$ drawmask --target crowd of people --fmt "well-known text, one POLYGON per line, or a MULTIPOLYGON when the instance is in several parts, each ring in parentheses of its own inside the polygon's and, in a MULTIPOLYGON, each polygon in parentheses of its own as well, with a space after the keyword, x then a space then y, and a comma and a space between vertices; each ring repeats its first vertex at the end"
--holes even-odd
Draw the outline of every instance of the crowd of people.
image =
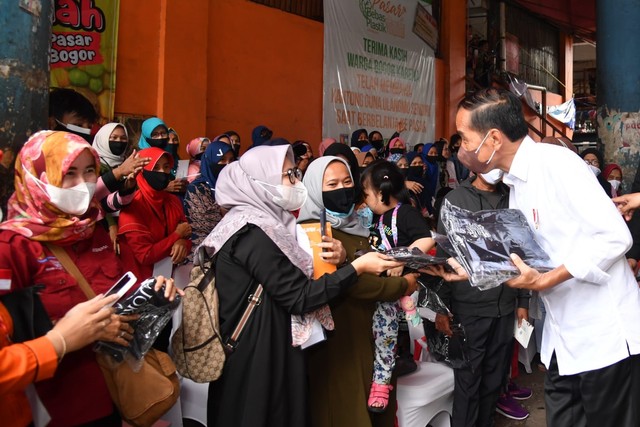
MULTIPOLYGON (((640 206, 640 195, 621 195, 622 169, 616 164, 605 165, 599 150, 584 150, 578 157, 563 140, 537 145, 529 136, 518 98, 507 92, 490 88, 468 96, 458 107, 455 136, 437 141, 404 141, 402 122, 387 140, 379 131, 355 130, 348 146, 328 137, 320 142, 317 157, 308 141, 279 138, 265 125, 256 126, 244 151, 239 133, 230 130, 213 138, 202 136, 183 144, 190 159, 179 159, 179 134, 157 116, 143 121, 136 143, 122 123, 96 126, 97 116, 90 103, 72 90, 58 89, 51 92, 50 129, 33 134, 21 147, 2 147, 2 207, 5 220, 0 223, 0 417, 12 426, 29 425, 32 416, 23 390, 32 382, 51 418, 50 426, 120 426, 122 421, 111 399, 90 344, 98 340, 127 345, 132 338, 131 317, 104 308, 116 298, 102 295, 128 270, 141 281, 156 275, 156 288, 172 301, 184 285, 170 279, 172 268, 192 264, 196 248, 204 246, 212 257, 220 305, 220 332, 224 338, 234 330, 251 296, 260 285, 265 291, 234 352, 228 356, 222 377, 208 386, 207 425, 350 426, 393 426, 395 417, 399 324, 407 317, 404 301, 418 291, 418 280, 441 283, 437 292, 453 315, 436 315, 435 328, 451 336, 453 321, 466 328, 469 365, 455 368, 453 426, 491 426, 496 411, 517 420, 529 415, 514 400, 532 395, 509 380, 514 347, 513 325, 528 319, 531 294, 546 314, 540 357, 548 373, 544 391, 549 426, 636 426, 640 421, 635 403, 640 394, 640 292, 635 277, 637 270, 631 235, 615 203, 626 217, 640 206), (513 256, 521 276, 484 292, 474 287, 454 260, 453 270, 435 267, 415 273, 383 252, 403 245, 446 257, 431 232, 446 233, 438 211, 444 200, 469 211, 516 208, 524 213, 538 241, 558 268, 541 274, 513 256), (53 326, 45 335, 14 343, 12 315, 2 303, 2 297, 28 291, 35 285, 44 285, 38 295, 53 326), (332 234, 321 237, 319 258, 332 268, 325 275, 314 275, 314 250, 302 227, 323 220, 329 223, 332 234), (54 254, 62 247, 98 296, 88 302, 75 277, 54 254), (323 326, 325 337, 302 351, 311 338, 314 318, 323 326)), ((155 347, 168 352, 170 325, 160 334, 155 347)))

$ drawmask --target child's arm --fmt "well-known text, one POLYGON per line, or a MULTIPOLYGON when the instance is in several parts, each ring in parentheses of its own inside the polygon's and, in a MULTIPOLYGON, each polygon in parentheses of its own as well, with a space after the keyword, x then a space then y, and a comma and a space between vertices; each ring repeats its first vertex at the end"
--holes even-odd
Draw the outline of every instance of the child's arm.
POLYGON ((430 251, 435 245, 436 243, 434 239, 430 237, 424 237, 426 238, 422 238, 418 239, 411 244, 410 247, 415 247, 419 249, 423 252, 426 253, 430 251))

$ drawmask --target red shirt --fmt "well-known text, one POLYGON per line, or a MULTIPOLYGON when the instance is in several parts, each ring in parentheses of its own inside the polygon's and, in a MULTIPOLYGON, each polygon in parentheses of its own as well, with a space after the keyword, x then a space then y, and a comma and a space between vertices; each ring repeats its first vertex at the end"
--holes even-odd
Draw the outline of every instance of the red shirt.
MULTIPOLYGON (((89 422, 109 415, 115 410, 92 348, 89 346, 65 356, 53 378, 37 384, 37 389, 40 397, 52 418, 49 427, 66 426, 89 422)), ((11 283, 12 290, 39 284, 46 286, 40 297, 47 311, 53 321, 60 318, 75 305, 87 299, 75 280, 62 266, 46 247, 39 242, 30 240, 12 231, 2 230, 0 234, 0 269, 8 269, 12 272, 11 283)), ((108 233, 98 225, 92 237, 66 248, 71 258, 97 294, 106 292, 123 274, 123 269, 113 249, 108 233)))

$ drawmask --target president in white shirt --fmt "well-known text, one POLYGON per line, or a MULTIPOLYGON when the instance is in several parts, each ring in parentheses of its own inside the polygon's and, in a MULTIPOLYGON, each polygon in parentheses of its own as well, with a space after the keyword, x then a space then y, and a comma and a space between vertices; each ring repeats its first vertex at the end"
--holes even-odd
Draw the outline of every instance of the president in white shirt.
POLYGON ((529 136, 520 101, 515 95, 501 89, 489 88, 468 96, 460 103, 456 118, 457 129, 462 138, 462 144, 458 154, 460 161, 472 171, 482 173, 498 168, 505 172, 503 180, 510 188, 510 208, 520 209, 525 215, 537 241, 548 254, 557 267, 544 274, 530 268, 514 255, 513 260, 521 271, 521 276, 508 282, 510 286, 539 291, 547 312, 543 333, 541 358, 548 370, 545 382, 545 398, 548 427, 612 426, 640 427, 640 289, 624 256, 633 241, 624 220, 584 162, 574 153, 562 147, 535 143, 529 136))

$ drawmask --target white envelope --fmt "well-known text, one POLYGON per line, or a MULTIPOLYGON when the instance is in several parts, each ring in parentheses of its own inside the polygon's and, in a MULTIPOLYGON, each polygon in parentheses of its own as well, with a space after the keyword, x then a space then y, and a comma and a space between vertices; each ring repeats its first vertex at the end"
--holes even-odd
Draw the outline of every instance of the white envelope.
POLYGON ((514 334, 517 341, 525 348, 527 348, 529 343, 530 338, 533 332, 534 328, 527 320, 523 319, 521 326, 518 326, 518 319, 516 319, 515 325, 515 329, 514 334))

